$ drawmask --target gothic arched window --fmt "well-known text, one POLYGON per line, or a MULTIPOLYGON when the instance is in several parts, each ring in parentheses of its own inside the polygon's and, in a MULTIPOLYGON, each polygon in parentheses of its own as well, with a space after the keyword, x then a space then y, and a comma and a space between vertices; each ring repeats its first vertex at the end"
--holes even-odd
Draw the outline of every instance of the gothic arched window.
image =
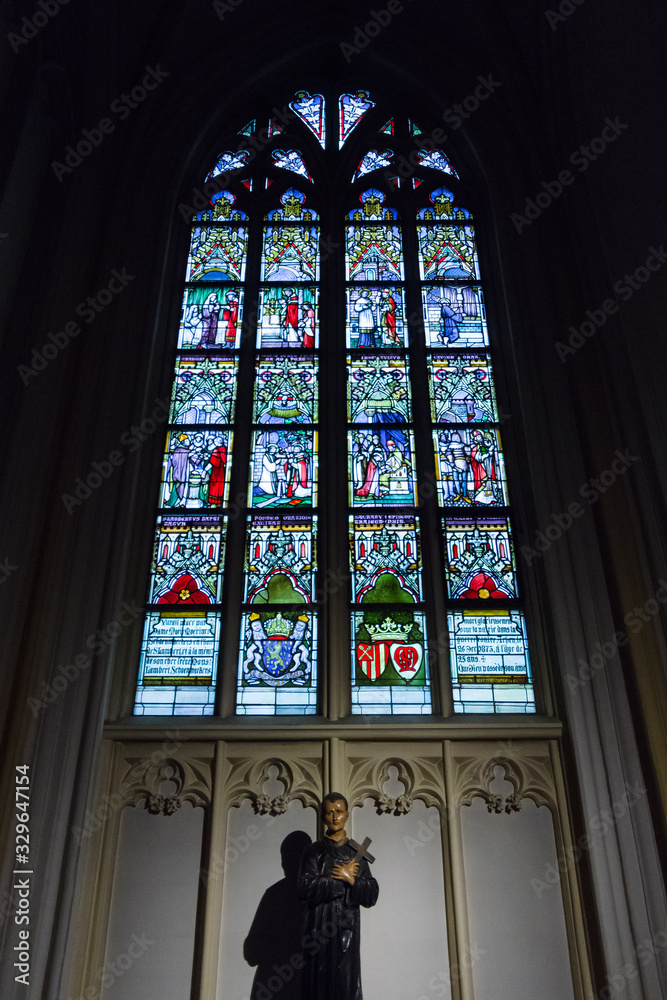
POLYGON ((279 111, 248 123, 230 136, 206 179, 206 195, 192 221, 135 712, 139 714, 388 715, 535 711, 524 618, 518 588, 494 378, 473 221, 463 185, 447 155, 416 124, 365 90, 333 96, 300 91, 279 111))

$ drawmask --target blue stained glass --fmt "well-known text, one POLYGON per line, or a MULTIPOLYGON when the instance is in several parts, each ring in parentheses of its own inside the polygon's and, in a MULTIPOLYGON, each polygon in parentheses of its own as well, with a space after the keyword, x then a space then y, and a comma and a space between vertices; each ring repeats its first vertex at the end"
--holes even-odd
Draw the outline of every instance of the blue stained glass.
POLYGON ((193 221, 234 222, 246 220, 247 216, 246 213, 234 207, 236 198, 230 191, 223 190, 217 192, 211 197, 210 202, 211 207, 200 211, 193 216, 193 221))
POLYGON ((451 279, 460 278, 479 280, 479 273, 474 231, 471 226, 436 224, 418 226, 419 254, 421 276, 424 281, 439 278, 451 279))
POLYGON ((283 221, 295 222, 300 221, 310 222, 318 219, 317 213, 309 208, 305 207, 306 195, 294 187, 283 192, 279 199, 282 207, 271 210, 266 214, 266 220, 274 222, 283 221))
POLYGON ((299 91, 289 106, 315 135, 323 148, 326 140, 325 125, 325 115, 324 111, 325 105, 323 96, 319 94, 311 95, 305 91, 299 91))
POLYGON ((448 284, 422 286, 422 297, 426 344, 433 347, 453 346, 457 348, 474 347, 482 347, 488 345, 488 334, 482 289, 480 285, 448 284))
POLYGON ((378 287, 364 286, 347 289, 347 348, 407 347, 408 331, 404 316, 403 292, 401 288, 396 286, 378 287))
POLYGON ((248 519, 249 524, 246 551, 246 569, 245 602, 255 604, 303 604, 313 601, 316 564, 315 560, 314 541, 316 517, 302 514, 255 515, 248 519))
POLYGON ((365 354, 348 356, 347 362, 348 372, 348 419, 355 423, 399 423, 409 421, 411 417, 410 402, 410 387, 407 361, 399 355, 380 355, 375 357, 365 354))
POLYGON ((319 342, 318 291, 317 287, 280 287, 270 286, 261 288, 257 322, 257 348, 316 348, 319 342))
POLYGON ((396 425, 378 425, 372 428, 348 432, 349 478, 349 504, 354 507, 413 506, 416 502, 416 492, 414 478, 414 440, 411 432, 396 425))
POLYGON ((420 151, 417 155, 417 159, 420 165, 448 173, 458 179, 459 176, 444 153, 438 150, 432 151, 420 151))
POLYGON ((372 188, 366 190, 359 195, 359 199, 362 207, 357 209, 351 210, 348 214, 348 218, 353 221, 381 221, 396 220, 398 216, 397 210, 383 205, 386 197, 384 193, 378 189, 372 188))
POLYGON ((239 130, 238 134, 250 136, 253 135, 256 130, 256 120, 254 119, 249 122, 242 128, 239 130))
POLYGON ((256 508, 268 508, 297 506, 310 507, 316 505, 317 479, 317 432, 276 427, 269 430, 255 431, 253 437, 249 506, 256 508))
POLYGON ((517 597, 517 584, 509 523, 506 517, 495 518, 487 517, 473 519, 448 516, 443 522, 446 546, 448 595, 454 599, 481 600, 506 600, 517 597))
POLYGON ((237 363, 236 358, 224 357, 213 357, 208 354, 204 356, 182 356, 177 362, 172 392, 170 415, 170 422, 181 424, 211 424, 230 423, 232 419, 236 389, 237 363))
POLYGON ((248 150, 242 150, 238 152, 227 151, 221 154, 212 170, 207 175, 205 179, 207 181, 226 172, 237 170, 244 166, 249 162, 250 154, 248 150))
POLYGON ((498 417, 490 358, 486 353, 432 354, 428 364, 432 420, 442 423, 464 423, 497 422, 498 417))
POLYGON ((254 395, 254 422, 261 424, 278 424, 313 423, 317 418, 317 365, 312 357, 282 356, 262 357, 257 367, 254 395))
POLYGON ((179 428, 169 431, 163 464, 160 500, 161 507, 203 509, 224 504, 227 498, 231 465, 232 433, 225 429, 208 429, 204 427, 179 428))
POLYGON ((392 150, 372 150, 365 154, 358 167, 353 177, 353 182, 359 179, 363 176, 373 171, 390 165, 393 154, 392 150))
POLYGON ((244 281, 245 271, 248 233, 244 226, 202 226, 193 229, 186 273, 186 281, 244 281))
POLYGON ((503 458, 498 431, 493 429, 461 429, 434 432, 434 439, 439 498, 442 505, 467 507, 471 505, 498 506, 507 504, 507 493, 503 458))
POLYGON ((222 576, 221 570, 224 553, 222 526, 226 519, 209 516, 165 516, 158 518, 155 543, 149 603, 164 605, 185 609, 219 602, 222 576))
POLYGON ((468 209, 455 204, 455 195, 446 188, 439 188, 432 191, 429 196, 432 207, 426 207, 419 210, 418 218, 425 221, 452 220, 459 221, 472 219, 472 214, 468 209))
POLYGON ((242 616, 242 631, 239 660, 239 673, 237 693, 237 714, 251 715, 316 714, 317 656, 317 617, 310 611, 253 611, 242 616))
POLYGON ((178 344, 179 349, 198 348, 207 349, 238 348, 242 322, 243 290, 227 286, 212 287, 207 283, 202 283, 198 287, 186 289, 184 294, 178 344))
POLYGON ((291 171, 302 176, 312 182, 312 178, 301 155, 298 151, 292 149, 287 151, 281 150, 274 150, 271 155, 274 166, 283 169, 291 171))
POLYGON ((409 131, 412 136, 423 134, 423 130, 414 122, 410 119, 408 119, 408 123, 409 131))
POLYGON ((535 706, 524 618, 522 612, 497 610, 483 612, 467 611, 448 613, 448 620, 454 708, 456 713, 535 713, 535 706))
POLYGON ((394 121, 395 120, 391 119, 378 131, 382 134, 394 135, 395 129, 394 121))
POLYGON ((343 94, 339 100, 340 125, 339 132, 339 148, 343 146, 352 131, 366 113, 375 106, 375 102, 371 101, 367 91, 361 90, 356 92, 343 94))

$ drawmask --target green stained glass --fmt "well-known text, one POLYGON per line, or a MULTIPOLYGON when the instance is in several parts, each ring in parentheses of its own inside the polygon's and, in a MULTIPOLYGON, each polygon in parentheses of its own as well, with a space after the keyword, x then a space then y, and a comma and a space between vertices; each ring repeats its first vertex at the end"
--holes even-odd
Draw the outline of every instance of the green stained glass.
POLYGON ((478 518, 448 517, 443 521, 447 559, 447 576, 448 594, 450 598, 469 600, 505 600, 517 597, 517 586, 509 523, 506 517, 494 518, 490 517, 478 518))
POLYGON ((254 422, 262 424, 287 424, 316 422, 317 416, 317 365, 312 357, 271 356, 262 358, 257 365, 254 395, 254 422))
POLYGON ((268 516, 260 515, 249 518, 249 523, 246 548, 246 579, 245 602, 256 604, 292 604, 307 603, 313 601, 315 565, 314 541, 315 517, 291 513, 268 516))
POLYGON ((257 348, 317 348, 319 343, 319 327, 318 304, 319 290, 315 287, 264 286, 260 290, 260 297, 258 314, 257 341, 257 348))
POLYGON ((188 259, 186 274, 186 281, 244 281, 245 271, 248 233, 244 226, 219 226, 199 225, 192 230, 190 253, 188 259))
POLYGON ((238 348, 242 322, 243 290, 228 286, 213 287, 203 283, 197 287, 185 289, 178 343, 180 349, 203 349, 238 348))
POLYGON ((267 226, 264 231, 264 242, 262 258, 262 281, 290 282, 313 281, 319 279, 319 231, 316 226, 302 225, 267 226))
POLYGON ((429 225, 423 224, 418 227, 419 257, 422 280, 466 278, 474 280, 479 278, 478 260, 473 228, 470 226, 441 224, 429 225))
POLYGON ((421 598, 421 563, 417 521, 413 514, 400 514, 361 512, 350 517, 350 546, 353 600, 357 603, 382 603, 389 604, 418 602, 421 598))
POLYGON ((380 282, 402 280, 404 275, 400 230, 398 226, 376 225, 348 226, 346 233, 346 280, 380 282))
POLYGON ((356 354, 347 358, 348 381, 348 420, 357 423, 391 423, 406 422, 411 419, 409 374, 407 361, 402 356, 389 354, 374 356, 365 353, 360 355, 356 354))
POLYGON ((182 356, 177 362, 173 386, 170 413, 170 422, 181 424, 215 424, 232 422, 236 389, 237 360, 227 357, 213 357, 209 356, 202 357, 182 356))
POLYGON ((442 423, 463 423, 496 422, 498 417, 490 358, 487 354, 458 353, 454 354, 433 354, 428 364, 432 420, 442 423))

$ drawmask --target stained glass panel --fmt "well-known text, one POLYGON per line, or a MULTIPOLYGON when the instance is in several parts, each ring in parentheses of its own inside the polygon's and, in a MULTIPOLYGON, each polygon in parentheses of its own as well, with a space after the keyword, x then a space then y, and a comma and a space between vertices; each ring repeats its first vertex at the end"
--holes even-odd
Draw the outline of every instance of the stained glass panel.
POLYGON ((413 506, 416 502, 416 491, 414 477, 414 440, 411 432, 394 426, 388 428, 378 425, 377 429, 356 430, 348 432, 349 466, 349 504, 354 507, 375 507, 392 505, 413 506))
POLYGON ((410 119, 408 119, 408 125, 410 134, 414 136, 421 134, 423 134, 423 130, 416 123, 410 119))
POLYGON ((478 261, 473 227, 440 224, 433 226, 422 225, 418 227, 419 253, 421 276, 423 280, 432 280, 438 278, 450 279, 455 278, 479 279, 478 261))
POLYGON ((237 152, 227 151, 221 154, 212 170, 207 175, 205 179, 207 181, 221 174, 241 168, 249 162, 250 154, 248 150, 242 150, 237 152))
POLYGON ((203 508, 222 505, 226 502, 231 468, 232 434, 226 429, 209 430, 197 427, 169 430, 163 465, 159 506, 178 508, 203 508))
POLYGON ((385 150, 372 150, 365 154, 360 163, 353 177, 353 182, 359 179, 363 176, 373 171, 390 165, 393 154, 392 150, 389 149, 385 150))
POLYGON ((498 431, 491 429, 458 429, 434 432, 434 439, 439 498, 442 505, 461 506, 478 505, 495 506, 508 504, 504 464, 498 431))
POLYGON ((398 213, 396 209, 384 205, 386 198, 385 193, 376 188, 371 188, 362 192, 358 197, 362 207, 351 210, 348 214, 349 219, 356 222, 381 221, 389 221, 398 219, 398 213))
POLYGON ((395 126, 394 125, 394 120, 390 119, 380 130, 380 134, 385 134, 394 135, 395 126))
POLYGON ((367 354, 355 354, 347 357, 348 383, 348 419, 355 423, 397 423, 410 421, 411 417, 409 372, 406 360, 399 355, 387 354, 373 357, 367 354))
POLYGON ((210 424, 229 423, 233 418, 233 413, 236 389, 237 363, 236 358, 203 356, 185 356, 179 358, 176 365, 172 394, 170 413, 170 422, 181 424, 210 424))
POLYGON ((246 574, 245 599, 247 603, 260 604, 295 604, 312 602, 314 594, 315 566, 314 537, 317 517, 295 514, 277 514, 270 516, 259 515, 250 517, 246 547, 246 574))
POLYGON ((223 524, 227 520, 219 517, 173 516, 158 517, 153 561, 149 602, 154 604, 188 607, 218 603, 220 599, 222 562, 224 557, 223 524))
POLYGON ((431 709, 426 642, 425 616, 421 612, 410 610, 370 609, 352 614, 353 637, 352 646, 352 714, 431 714, 431 709))
POLYGON ((182 349, 193 348, 238 348, 242 323, 243 290, 225 286, 212 287, 206 283, 200 286, 186 289, 184 296, 178 342, 178 347, 182 349))
POLYGON ((483 713, 504 712, 535 713, 535 707, 524 618, 522 613, 517 611, 491 610, 487 612, 467 611, 448 613, 451 666, 455 713, 483 713))
POLYGON ((404 317, 403 290, 398 287, 361 286, 347 289, 347 348, 407 347, 408 332, 404 317))
POLYGON ((316 221, 318 217, 317 213, 306 205, 306 197, 303 192, 295 188, 289 188, 280 197, 281 207, 273 209, 267 212, 265 219, 275 223, 282 221, 297 222, 295 221, 307 222, 316 221))
POLYGON ((459 176, 444 153, 438 150, 431 151, 420 151, 417 155, 417 159, 420 165, 451 174, 458 179, 459 176))
POLYGON ((271 430, 255 431, 253 437, 249 506, 256 508, 296 505, 307 507, 316 505, 317 477, 317 432, 275 427, 271 430))
POLYGON ((288 357, 277 355, 263 358, 257 365, 254 393, 254 422, 262 424, 278 424, 311 423, 317 420, 317 365, 312 357, 288 357))
POLYGON ((244 226, 198 226, 192 230, 190 251, 187 264, 186 281, 244 281, 245 271, 248 233, 244 226))
POLYGON ((246 213, 234 207, 236 200, 236 196, 228 190, 222 190, 213 194, 210 200, 210 208, 206 208, 193 216, 193 221, 233 222, 243 221, 247 218, 246 213))
POLYGON ((286 151, 278 149, 272 152, 271 157, 274 166, 283 169, 291 171, 301 176, 310 181, 313 180, 300 153, 296 150, 292 149, 286 151))
POLYGON ((450 220, 463 220, 472 218, 469 210, 455 204, 455 195, 449 190, 445 188, 439 188, 431 191, 429 197, 432 207, 421 208, 418 214, 418 219, 427 221, 450 220))
POLYGON ((400 230, 397 226, 375 225, 349 226, 346 232, 346 280, 382 282, 402 280, 404 275, 400 230))
POLYGON ((508 518, 470 518, 448 517, 443 522, 446 543, 448 596, 455 599, 506 600, 518 597, 515 567, 508 518))
POLYGON ((429 360, 428 365, 432 420, 442 423, 464 423, 496 422, 498 418, 490 357, 487 353, 457 353, 453 354, 434 354, 429 360))
POLYGON ((353 600, 357 603, 383 603, 387 604, 420 602, 421 598, 421 562, 417 520, 413 514, 366 513, 356 513, 350 517, 350 545, 353 600))
POLYGON ((481 285, 464 285, 443 284, 422 286, 422 297, 427 346, 479 347, 488 345, 488 336, 485 311, 481 285))
POLYGON ((264 233, 264 244, 262 258, 262 280, 288 282, 310 281, 319 280, 319 235, 317 226, 295 225, 286 225, 277 227, 266 227, 264 233))
POLYGON ((311 95, 305 91, 299 91, 295 96, 295 100, 288 105, 314 134, 322 146, 325 147, 326 134, 325 129, 325 115, 324 111, 325 105, 323 96, 319 94, 311 95))
POLYGON ((351 132, 369 110, 375 106, 375 102, 371 101, 367 91, 361 90, 356 92, 341 95, 339 102, 340 125, 339 130, 339 148, 342 147, 351 132))
POLYGON ((246 612, 242 617, 237 704, 237 714, 251 715, 312 714, 316 713, 317 657, 317 619, 311 611, 278 611, 246 612))
POLYGON ((134 715, 209 715, 213 713, 220 630, 220 614, 216 612, 164 612, 150 611, 145 618, 138 683, 134 715))
POLYGON ((319 343, 318 289, 314 287, 265 287, 260 288, 257 344, 257 348, 316 348, 319 343))

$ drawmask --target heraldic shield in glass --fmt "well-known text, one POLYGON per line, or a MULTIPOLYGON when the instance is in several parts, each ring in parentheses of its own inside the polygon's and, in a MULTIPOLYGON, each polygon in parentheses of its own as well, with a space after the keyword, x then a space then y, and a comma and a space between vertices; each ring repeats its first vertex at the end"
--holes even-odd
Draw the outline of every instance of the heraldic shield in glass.
POLYGON ((242 638, 239 662, 239 689, 237 699, 237 714, 248 715, 315 714, 317 705, 316 693, 317 675, 317 620, 313 612, 272 610, 246 613, 242 616, 242 638))
POLYGON ((430 714, 431 706, 425 636, 426 630, 425 615, 419 611, 379 608, 353 613, 353 658, 354 666, 352 696, 352 714, 430 714))

